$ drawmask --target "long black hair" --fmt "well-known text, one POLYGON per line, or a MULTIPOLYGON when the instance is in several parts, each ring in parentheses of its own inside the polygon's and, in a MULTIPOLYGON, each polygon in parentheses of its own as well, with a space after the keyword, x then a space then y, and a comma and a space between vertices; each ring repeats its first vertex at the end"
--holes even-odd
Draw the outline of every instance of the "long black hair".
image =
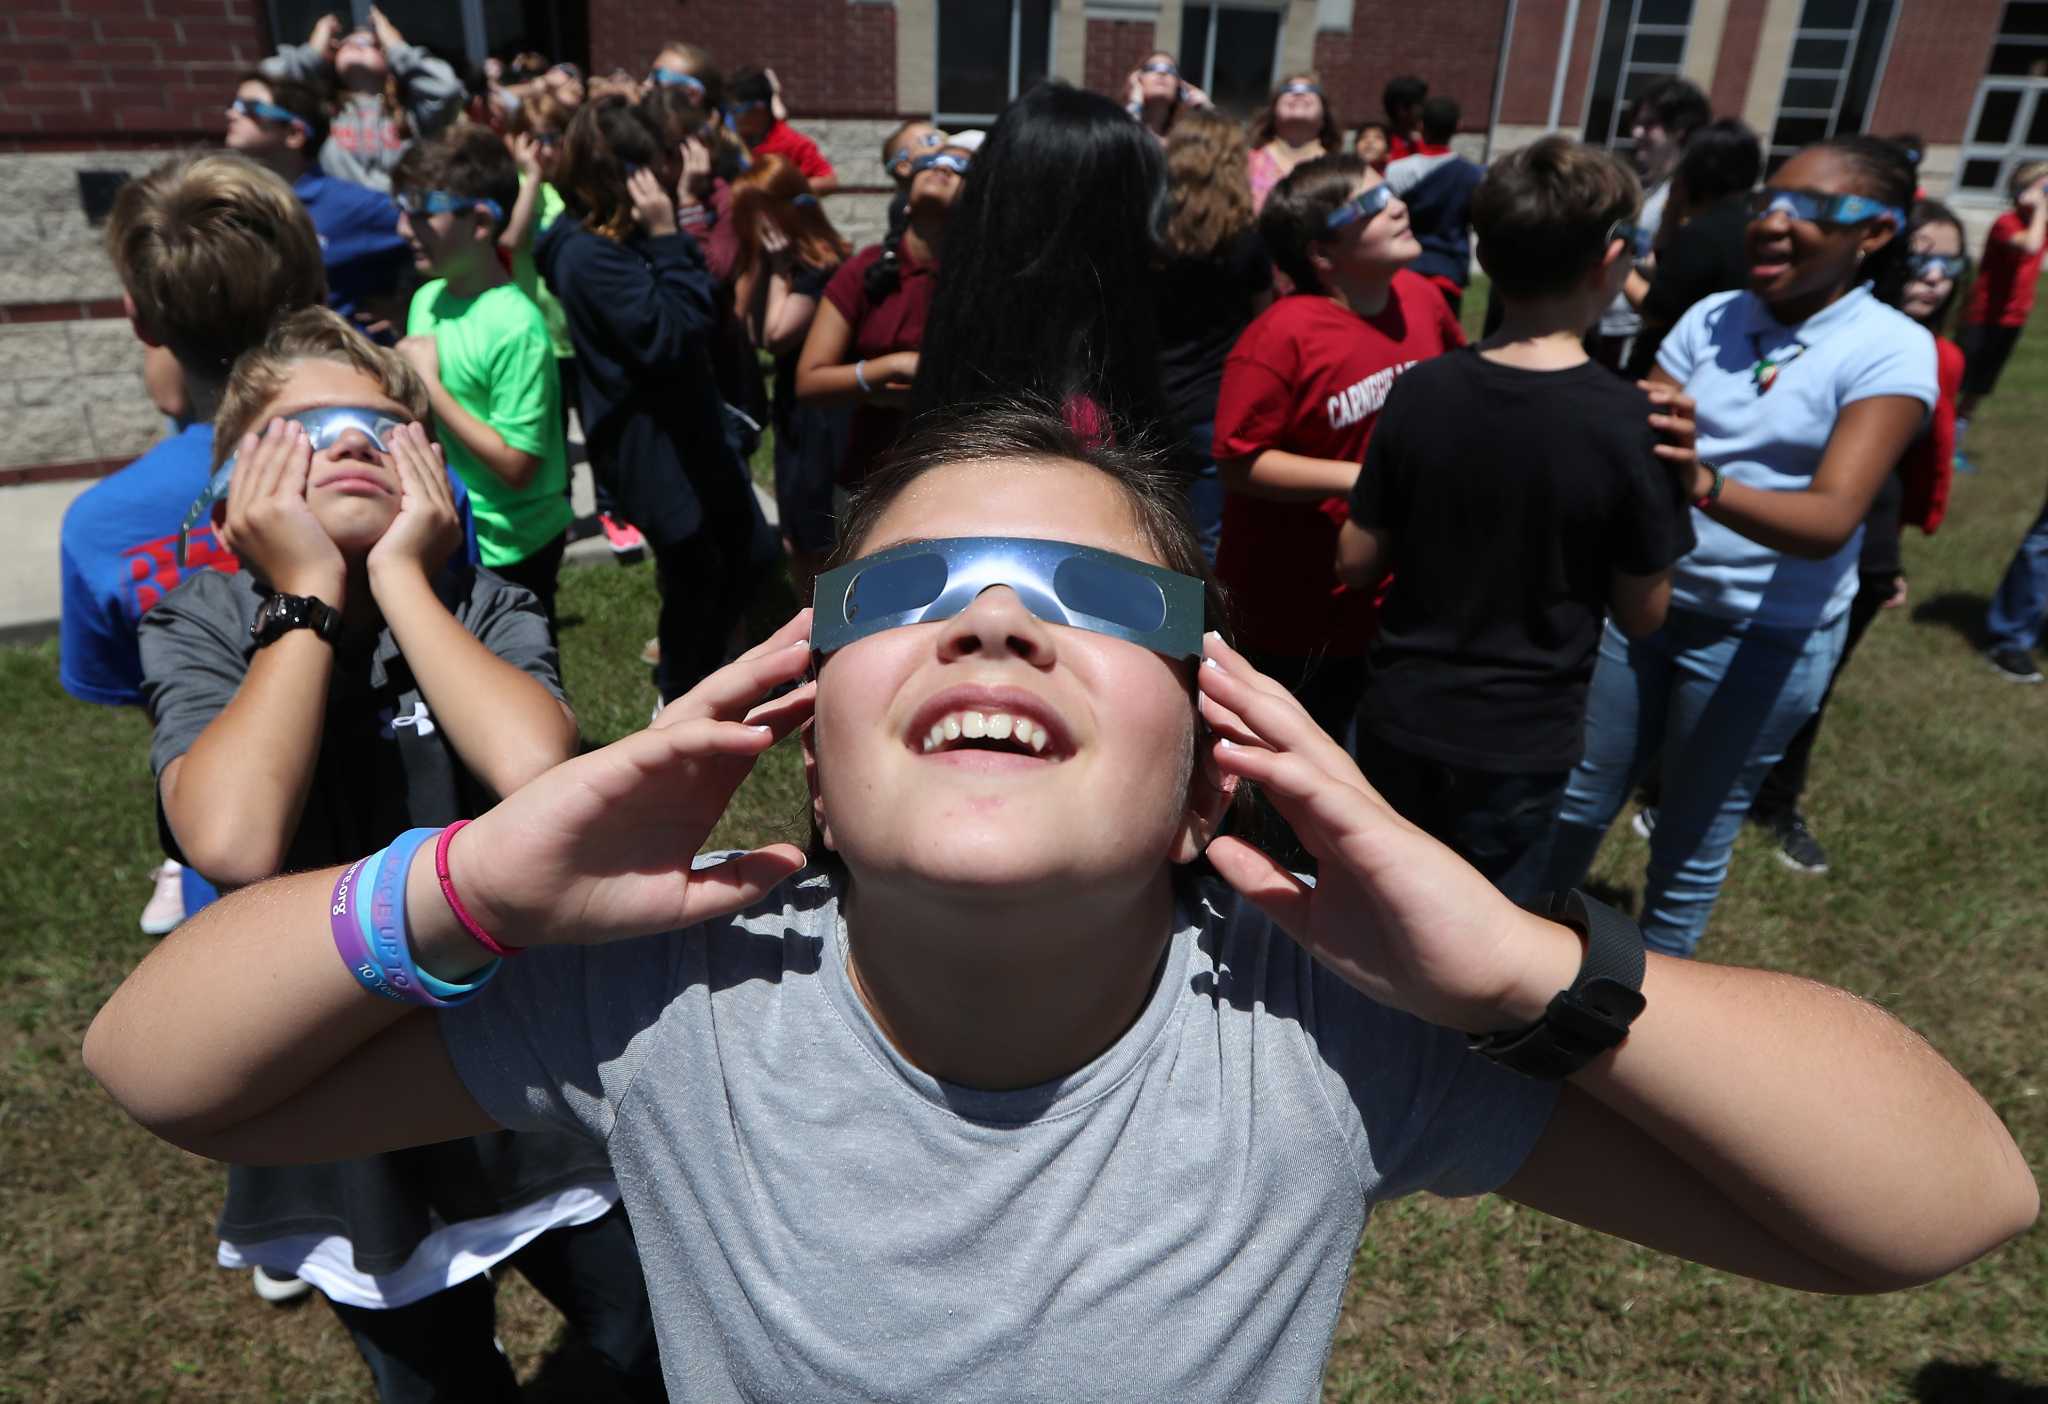
POLYGON ((1113 101, 1060 82, 1047 82, 1028 91, 1000 117, 977 153, 951 215, 935 296, 922 343, 912 405, 915 412, 1033 398, 1070 405, 1083 396, 1107 417, 1109 431, 1121 440, 1165 434, 1172 423, 1159 378, 1159 353, 1150 277, 1166 212, 1166 169, 1158 141, 1113 101))

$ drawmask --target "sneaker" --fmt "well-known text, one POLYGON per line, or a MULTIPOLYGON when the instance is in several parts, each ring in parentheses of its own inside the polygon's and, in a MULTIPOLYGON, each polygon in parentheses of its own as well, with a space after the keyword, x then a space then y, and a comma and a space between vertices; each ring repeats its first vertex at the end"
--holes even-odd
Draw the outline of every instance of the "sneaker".
POLYGON ((259 1265, 252 1271, 252 1281, 255 1292, 261 1299, 275 1305, 281 1305, 301 1298, 311 1292, 311 1285, 298 1277, 282 1273, 274 1274, 259 1265))
POLYGON ((154 890, 139 919, 140 929, 146 934, 159 937, 169 933, 181 923, 186 915, 182 893, 182 866, 175 861, 166 860, 152 871, 154 890))
POLYGON ((1781 815, 1766 818, 1760 822, 1773 836, 1779 861, 1793 871, 1816 875, 1828 873, 1829 865, 1826 853, 1813 834, 1803 815, 1794 810, 1781 815))
POLYGON ((642 533, 635 527, 607 513, 599 515, 599 523, 613 553, 618 556, 627 556, 643 551, 646 543, 642 533))
POLYGON ((1986 650, 1985 658, 1998 674, 2011 682, 2023 684, 2040 684, 2044 679, 2028 650, 2015 646, 2002 646, 1986 650))
POLYGON ((1637 836, 1646 841, 1650 840, 1655 830, 1658 818, 1657 808, 1646 807, 1638 810, 1631 820, 1631 829, 1637 836))

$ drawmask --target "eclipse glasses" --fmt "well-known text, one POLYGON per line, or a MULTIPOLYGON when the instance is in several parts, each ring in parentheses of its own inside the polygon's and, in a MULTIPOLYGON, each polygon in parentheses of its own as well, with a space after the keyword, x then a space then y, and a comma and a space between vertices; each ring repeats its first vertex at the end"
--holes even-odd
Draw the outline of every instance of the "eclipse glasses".
POLYGON ((907 542, 819 575, 814 587, 811 648, 820 657, 881 631, 958 617, 987 589, 1007 585, 1034 617, 1130 642, 1174 659, 1199 659, 1205 622, 1204 587, 1200 580, 1117 554, 1077 544, 1033 538, 963 537, 907 542))
POLYGON ((1325 225, 1327 231, 1334 232, 1361 220, 1370 220, 1384 210, 1395 196, 1390 184, 1382 182, 1371 187, 1331 212, 1326 218, 1325 225))
MULTIPOLYGON (((318 452, 335 445, 347 430, 358 429, 382 452, 391 453, 391 433, 411 421, 381 410, 362 407, 336 406, 311 409, 280 417, 305 427, 311 451, 318 452)), ((215 506, 227 498, 239 453, 232 453, 212 474, 204 491, 194 500, 181 523, 176 557, 181 568, 185 563, 189 536, 209 520, 215 506)))
POLYGON ((1880 218, 1888 218, 1896 230, 1903 231, 1908 221, 1903 210, 1870 197, 1851 194, 1828 194, 1811 190, 1764 187, 1752 192, 1749 198, 1749 211, 1753 218, 1782 212, 1792 219, 1821 224, 1842 226, 1880 218))
POLYGON ((479 208, 487 210, 494 221, 502 222, 504 217, 502 207, 494 200, 484 197, 470 197, 444 191, 407 191, 396 192, 392 200, 409 218, 446 213, 467 213, 479 208))
POLYGON ((912 160, 910 168, 913 177, 921 172, 935 168, 947 170, 963 177, 969 170, 970 158, 961 152, 941 151, 919 156, 912 160))

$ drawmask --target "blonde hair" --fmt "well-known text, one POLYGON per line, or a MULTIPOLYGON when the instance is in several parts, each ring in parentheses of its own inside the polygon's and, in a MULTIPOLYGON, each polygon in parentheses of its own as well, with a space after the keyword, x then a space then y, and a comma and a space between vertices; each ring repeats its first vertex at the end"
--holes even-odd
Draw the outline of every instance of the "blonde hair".
POLYGON ((260 345, 240 356, 229 375, 214 422, 214 467, 234 451, 240 437, 254 427, 261 412, 278 398, 297 363, 311 360, 326 361, 353 369, 376 381, 385 395, 403 407, 416 422, 430 426, 430 404, 425 384, 409 362, 396 351, 376 346, 333 310, 319 306, 302 308, 280 318, 260 345))
POLYGON ((2016 201, 2031 186, 2048 177, 2048 161, 2026 161, 2016 167, 2008 185, 2009 197, 2016 201))
POLYGON ((1212 257, 1254 224, 1254 212, 1248 172, 1249 146, 1240 125, 1210 108, 1194 108, 1182 114, 1166 143, 1169 215, 1162 242, 1175 255, 1200 259, 1212 257))
POLYGON ((176 157, 119 189, 107 226, 107 248, 118 275, 133 304, 138 327, 151 340, 169 348, 184 370, 209 384, 219 384, 240 354, 261 342, 279 313, 322 303, 327 292, 318 236, 300 201, 280 176, 244 157, 226 152, 176 157))

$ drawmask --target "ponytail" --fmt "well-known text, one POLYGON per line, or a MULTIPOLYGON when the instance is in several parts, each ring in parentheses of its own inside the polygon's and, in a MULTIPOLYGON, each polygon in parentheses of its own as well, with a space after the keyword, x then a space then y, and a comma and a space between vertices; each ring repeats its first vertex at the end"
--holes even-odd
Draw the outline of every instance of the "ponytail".
POLYGON ((881 256, 865 270, 862 283, 868 305, 873 306, 885 300, 901 287, 900 249, 902 230, 900 226, 891 228, 883 242, 881 256))

